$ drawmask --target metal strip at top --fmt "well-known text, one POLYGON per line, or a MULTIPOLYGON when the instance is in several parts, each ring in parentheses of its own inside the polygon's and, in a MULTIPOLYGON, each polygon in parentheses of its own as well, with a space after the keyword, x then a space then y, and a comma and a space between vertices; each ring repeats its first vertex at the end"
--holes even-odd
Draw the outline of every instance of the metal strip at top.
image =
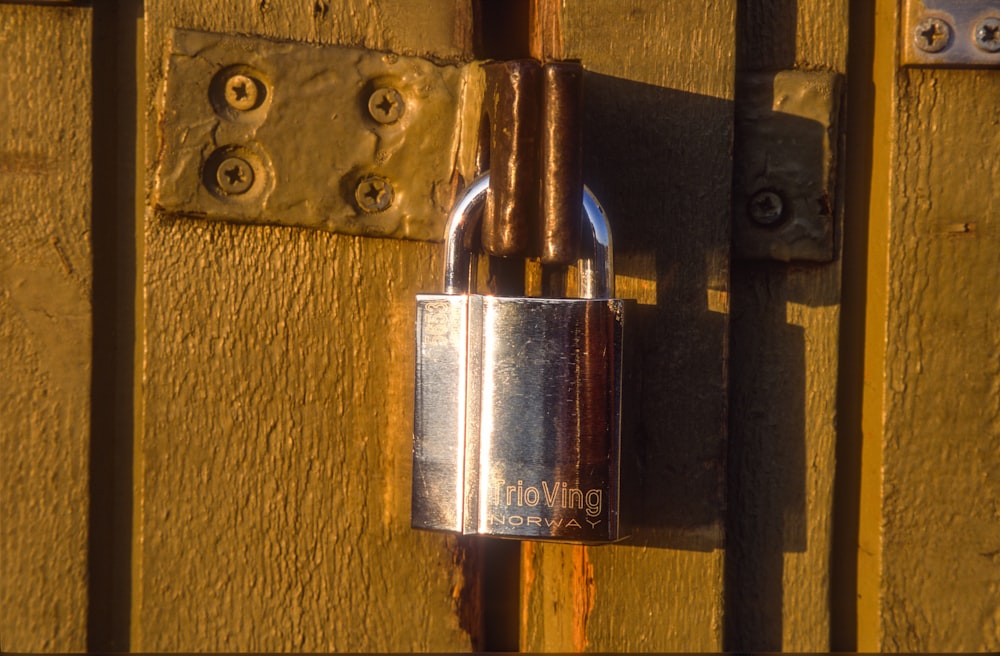
POLYGON ((906 0, 900 38, 902 48, 901 63, 910 66, 971 67, 1000 67, 1000 0, 906 0))
POLYGON ((480 66, 475 63, 450 64, 358 48, 273 41, 255 37, 175 30, 169 49, 154 198, 159 209, 179 215, 240 222, 302 226, 358 235, 441 241, 456 186, 473 173, 479 106, 468 108, 473 121, 463 121, 466 102, 479 104, 480 66))

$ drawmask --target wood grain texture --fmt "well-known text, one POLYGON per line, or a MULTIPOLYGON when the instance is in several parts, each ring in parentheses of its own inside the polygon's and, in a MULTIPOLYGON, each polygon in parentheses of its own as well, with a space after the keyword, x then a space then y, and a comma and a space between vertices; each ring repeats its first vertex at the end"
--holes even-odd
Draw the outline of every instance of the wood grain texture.
POLYGON ((91 21, 88 9, 25 7, 0 5, 0 231, 0 370, 4 379, 0 386, 0 651, 81 651, 86 649, 87 606, 88 458, 90 431, 91 309, 90 54, 91 21))
MULTIPOLYGON (((830 575, 833 553, 834 478, 836 474, 837 394, 840 336, 842 199, 838 198, 835 215, 836 259, 828 265, 804 265, 738 261, 733 264, 730 390, 729 495, 726 568, 726 650, 823 651, 830 649, 830 575)), ((739 22, 740 72, 792 69, 847 72, 848 2, 811 0, 741 2, 739 22)))
MULTIPOLYGON (((459 604, 467 585, 454 539, 409 529, 414 294, 439 288, 440 245, 342 236, 300 229, 244 226, 165 218, 147 209, 143 231, 142 415, 137 445, 137 507, 132 648, 140 650, 452 651, 469 649, 473 640, 459 604)), ((352 44, 404 53, 454 58, 468 56, 467 14, 462 3, 282 1, 162 0, 147 3, 147 143, 156 144, 157 98, 162 82, 162 55, 170 27, 236 32, 306 41, 352 44)), ((151 174, 155 148, 148 148, 147 175, 151 174)))
POLYGON ((1000 333, 1000 299, 996 282, 1000 267, 1000 222, 997 218, 996 180, 1000 179, 1000 161, 996 158, 999 84, 998 71, 909 69, 897 76, 888 255, 881 495, 881 574, 878 648, 887 651, 997 651, 1000 647, 1000 333))
POLYGON ((643 487, 639 528, 629 543, 586 548, 538 544, 523 552, 522 647, 527 650, 670 651, 722 649, 724 473, 726 433, 726 371, 731 160, 735 50, 734 35, 735 1, 662 3, 616 2, 564 3, 558 7, 562 57, 582 59, 585 69, 585 180, 607 209, 614 233, 618 295, 639 299, 641 393, 638 427, 643 487))

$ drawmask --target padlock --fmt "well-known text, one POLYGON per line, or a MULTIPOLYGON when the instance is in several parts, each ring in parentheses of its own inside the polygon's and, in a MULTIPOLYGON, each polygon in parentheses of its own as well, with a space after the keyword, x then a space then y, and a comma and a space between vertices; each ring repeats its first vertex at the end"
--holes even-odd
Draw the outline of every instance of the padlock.
POLYGON ((622 465, 634 459, 625 457, 623 404, 629 395, 627 374, 634 302, 612 298, 614 283, 610 232, 605 213, 587 188, 583 194, 584 240, 592 253, 579 263, 580 299, 490 296, 474 293, 476 256, 467 246, 488 189, 488 174, 473 183, 451 213, 446 241, 445 293, 417 296, 415 399, 412 495, 412 527, 513 538, 595 543, 616 541, 628 535, 627 504, 623 503, 622 488, 634 479, 622 465))

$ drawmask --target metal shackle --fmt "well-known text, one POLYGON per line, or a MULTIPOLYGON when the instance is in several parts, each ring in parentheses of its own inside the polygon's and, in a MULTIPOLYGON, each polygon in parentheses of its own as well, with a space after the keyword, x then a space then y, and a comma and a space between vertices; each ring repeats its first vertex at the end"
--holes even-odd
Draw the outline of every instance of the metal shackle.
MULTIPOLYGON (((481 207, 485 202, 489 187, 490 177, 488 171, 469 185, 450 213, 446 231, 444 294, 468 294, 472 287, 476 254, 465 247, 467 235, 476 228, 482 216, 481 207)), ((588 299, 609 298, 614 297, 614 279, 612 241, 609 222, 602 207, 588 187, 584 186, 582 199, 584 220, 589 229, 584 230, 584 241, 590 240, 591 257, 582 259, 579 271, 579 297, 588 299)))

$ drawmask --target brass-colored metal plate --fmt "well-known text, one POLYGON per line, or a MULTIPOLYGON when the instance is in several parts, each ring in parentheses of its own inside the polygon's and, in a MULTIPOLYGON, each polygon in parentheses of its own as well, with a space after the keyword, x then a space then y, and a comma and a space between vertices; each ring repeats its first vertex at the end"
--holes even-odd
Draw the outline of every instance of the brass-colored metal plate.
POLYGON ((463 153, 474 147, 474 136, 463 133, 462 112, 469 80, 479 74, 477 64, 448 64, 357 48, 271 41, 256 37, 175 30, 169 48, 155 185, 155 203, 163 211, 193 217, 251 223, 293 225, 358 235, 441 241, 463 153))
POLYGON ((835 178, 837 146, 837 117, 840 105, 840 75, 825 72, 782 71, 775 73, 743 74, 738 81, 734 178, 733 240, 735 253, 745 259, 828 262, 834 259, 835 178))
POLYGON ((1000 0, 906 0, 901 23, 901 64, 905 66, 922 66, 972 68, 1000 66, 1000 0))

